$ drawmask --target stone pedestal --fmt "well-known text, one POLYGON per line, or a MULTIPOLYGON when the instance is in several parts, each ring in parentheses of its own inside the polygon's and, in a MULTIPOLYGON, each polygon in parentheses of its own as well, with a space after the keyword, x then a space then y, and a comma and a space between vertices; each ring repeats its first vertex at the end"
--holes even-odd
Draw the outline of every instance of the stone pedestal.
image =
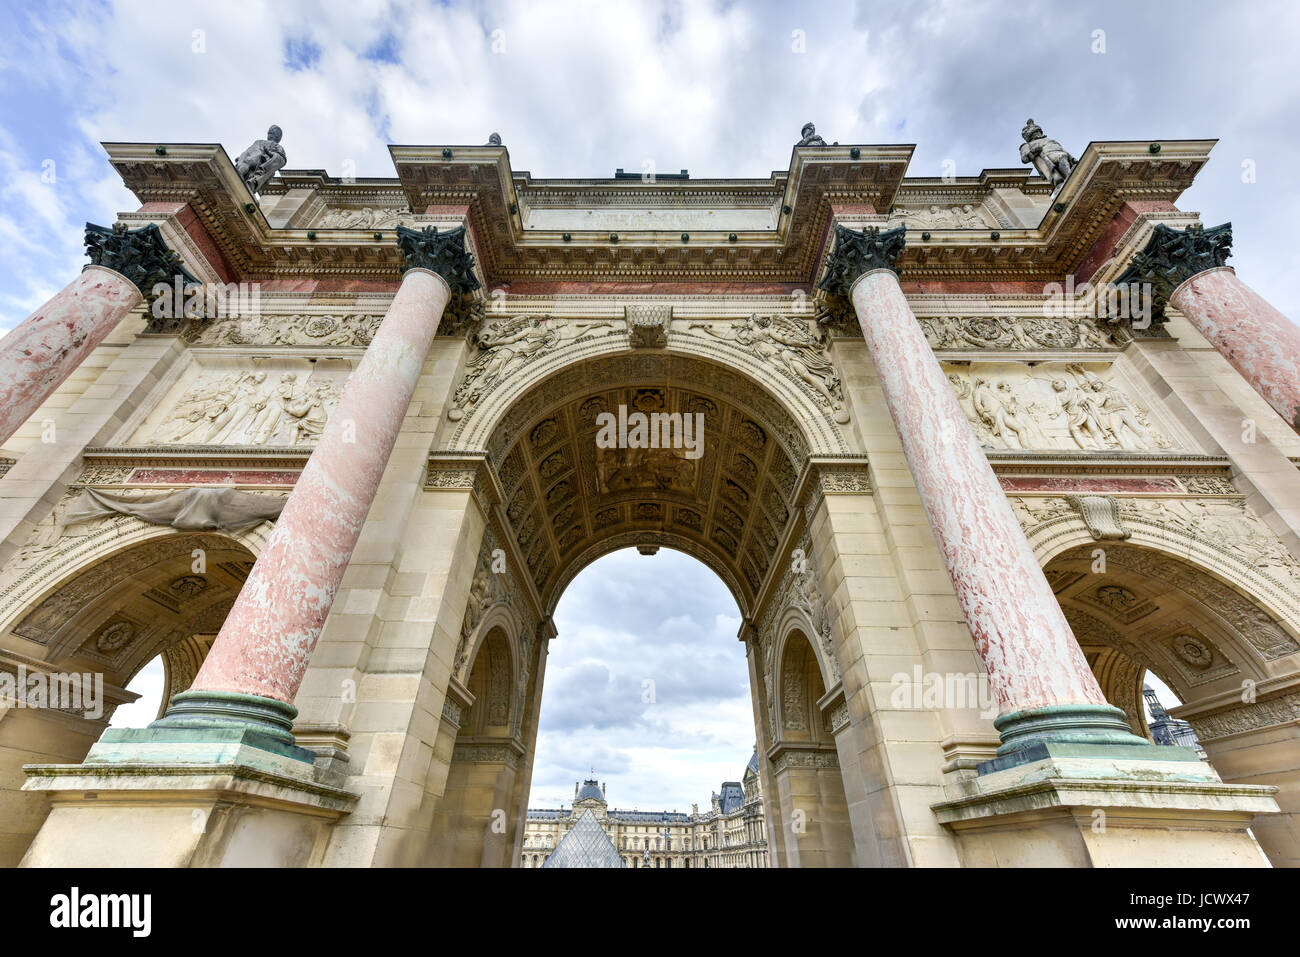
POLYGON ((144 297, 130 280, 111 269, 91 264, 72 282, 28 317, 0 341, 0 444, 8 440, 14 433, 144 297))
POLYGON ((140 742, 104 741, 95 745, 81 765, 29 765, 24 790, 44 792, 52 803, 51 813, 23 859, 23 867, 295 867, 321 864, 330 824, 349 812, 357 799, 299 758, 267 751, 261 742, 249 744, 236 733, 216 737, 192 731, 190 740, 140 742))
POLYGON ((1224 784, 1215 771, 1190 749, 1150 746, 1124 750, 1132 757, 1118 758, 1116 747, 1041 745, 1026 760, 1001 769, 985 766, 985 773, 948 786, 948 800, 931 807, 940 822, 957 836, 963 867, 1269 867, 1269 862, 1248 829, 1256 816, 1276 813, 1275 788, 1224 784))

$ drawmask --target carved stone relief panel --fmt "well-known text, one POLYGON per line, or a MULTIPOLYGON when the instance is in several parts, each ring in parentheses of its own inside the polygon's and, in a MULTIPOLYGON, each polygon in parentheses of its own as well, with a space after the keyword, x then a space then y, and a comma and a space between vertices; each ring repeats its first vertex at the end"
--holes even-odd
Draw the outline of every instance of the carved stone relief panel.
POLYGON ((932 349, 944 351, 996 350, 1003 351, 1086 350, 1102 350, 1118 348, 1108 329, 1091 318, 1063 318, 999 316, 941 316, 919 318, 919 322, 932 349))
POLYGON ((626 326, 624 320, 604 319, 587 320, 521 315, 504 318, 486 318, 472 340, 475 350, 467 364, 465 372, 455 390, 447 418, 456 421, 477 406, 484 396, 503 382, 508 382, 540 357, 565 346, 597 336, 614 334, 626 326))
POLYGON ((128 444, 140 445, 310 446, 316 442, 341 395, 351 366, 344 360, 324 360, 313 363, 304 359, 267 359, 251 369, 226 363, 192 364, 139 428, 128 444))
POLYGON ((749 352, 778 373, 783 375, 822 406, 830 411, 837 422, 846 423, 849 419, 842 389, 841 378, 831 358, 829 337, 814 322, 781 315, 753 315, 745 319, 722 322, 691 321, 686 331, 704 334, 735 345, 749 352))
POLYGON ((189 341, 203 345, 235 346, 258 345, 367 347, 384 316, 381 311, 361 314, 265 313, 254 316, 238 316, 217 319, 194 326, 185 337, 189 341))
POLYGON ((909 229, 975 229, 996 228, 1000 224, 988 212, 981 203, 966 203, 955 205, 926 204, 917 202, 906 205, 895 205, 890 212, 886 229, 893 229, 902 224, 909 229))
POLYGON ((945 371, 976 434, 987 448, 1016 450, 1155 451, 1170 449, 1175 445, 1154 421, 1149 410, 1134 398, 1109 364, 1047 362, 1035 365, 1007 362, 972 363, 966 364, 944 363, 945 371))
POLYGON ((1291 692, 1239 705, 1208 714, 1192 715, 1188 719, 1202 741, 1230 734, 1242 733, 1294 722, 1300 719, 1300 692, 1291 692))
POLYGON ((334 206, 325 209, 315 217, 312 227, 324 229, 391 229, 398 225, 411 226, 415 223, 415 214, 408 208, 390 208, 369 206, 353 207, 334 206))

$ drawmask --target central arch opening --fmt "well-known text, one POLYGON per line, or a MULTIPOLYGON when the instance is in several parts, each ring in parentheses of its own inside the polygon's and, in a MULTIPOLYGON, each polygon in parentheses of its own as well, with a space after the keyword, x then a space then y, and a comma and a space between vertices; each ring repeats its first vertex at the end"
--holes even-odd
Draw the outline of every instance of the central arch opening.
POLYGON ((742 621, 735 599, 719 577, 699 561, 670 548, 616 550, 585 567, 567 586, 553 616, 558 634, 548 655, 521 864, 540 867, 582 816, 589 812, 601 826, 626 867, 759 867, 767 865, 761 789, 757 779, 754 714, 744 645, 737 638, 742 621))

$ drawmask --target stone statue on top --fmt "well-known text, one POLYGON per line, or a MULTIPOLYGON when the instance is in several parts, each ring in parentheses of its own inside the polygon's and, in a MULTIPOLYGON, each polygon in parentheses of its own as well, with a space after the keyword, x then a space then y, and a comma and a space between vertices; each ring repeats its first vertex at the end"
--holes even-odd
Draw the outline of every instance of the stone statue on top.
POLYGON ((268 130, 266 139, 258 139, 240 155, 236 163, 236 170, 249 189, 250 193, 257 194, 267 185, 276 172, 286 164, 287 158, 284 150, 280 143, 282 132, 278 126, 272 125, 268 130))
POLYGON ((1078 160, 1066 151, 1059 142, 1046 136, 1031 117, 1022 130, 1023 142, 1020 147, 1021 162, 1033 165, 1037 171, 1050 181, 1054 191, 1060 188, 1072 171, 1078 160))
POLYGON ((827 146, 826 140, 816 133, 815 126, 812 122, 807 122, 801 129, 801 139, 796 145, 800 147, 809 146, 827 146))

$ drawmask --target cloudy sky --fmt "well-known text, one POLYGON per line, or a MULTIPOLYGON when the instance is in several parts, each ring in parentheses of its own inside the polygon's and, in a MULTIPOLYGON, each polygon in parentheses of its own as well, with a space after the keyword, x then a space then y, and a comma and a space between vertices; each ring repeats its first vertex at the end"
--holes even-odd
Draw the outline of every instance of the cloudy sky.
POLYGON ((681 553, 665 549, 650 557, 628 548, 600 559, 575 578, 561 599, 554 617, 559 636, 550 644, 530 805, 548 808, 572 802, 574 782, 591 774, 607 784, 610 805, 643 810, 689 810, 693 801, 708 809, 710 793, 724 780, 739 780, 754 747, 753 715, 744 645, 736 638, 742 622, 736 603, 719 578, 703 564, 681 553))
MULTIPOLYGON (((219 142, 235 156, 273 122, 282 126, 290 168, 324 168, 337 175, 392 176, 387 143, 482 144, 493 130, 502 134, 514 167, 541 176, 611 175, 614 169, 690 170, 693 176, 762 176, 787 165, 801 124, 812 119, 829 142, 916 144, 912 175, 940 175, 950 159, 961 176, 1018 164, 1019 130, 1030 115, 1077 156, 1090 140, 1218 137, 1211 163, 1179 204, 1213 224, 1233 220, 1238 274, 1293 319, 1300 315, 1293 235, 1300 208, 1290 168, 1300 153, 1300 86, 1293 63, 1300 5, 1287 0, 1249 4, 939 0, 845 4, 662 2, 519 3, 274 2, 6 2, 0 12, 0 245, 0 329, 8 329, 73 277, 84 262, 81 226, 138 206, 104 160, 100 140, 219 142)), ((689 560, 663 552, 655 558, 614 555, 577 580, 562 603, 533 803, 571 798, 572 779, 594 763, 617 804, 684 807, 743 766, 753 740, 744 665, 732 623, 736 610, 720 584, 689 560), (637 710, 643 678, 657 680, 658 704, 637 710), (711 662, 688 667, 687 648, 711 662)))

